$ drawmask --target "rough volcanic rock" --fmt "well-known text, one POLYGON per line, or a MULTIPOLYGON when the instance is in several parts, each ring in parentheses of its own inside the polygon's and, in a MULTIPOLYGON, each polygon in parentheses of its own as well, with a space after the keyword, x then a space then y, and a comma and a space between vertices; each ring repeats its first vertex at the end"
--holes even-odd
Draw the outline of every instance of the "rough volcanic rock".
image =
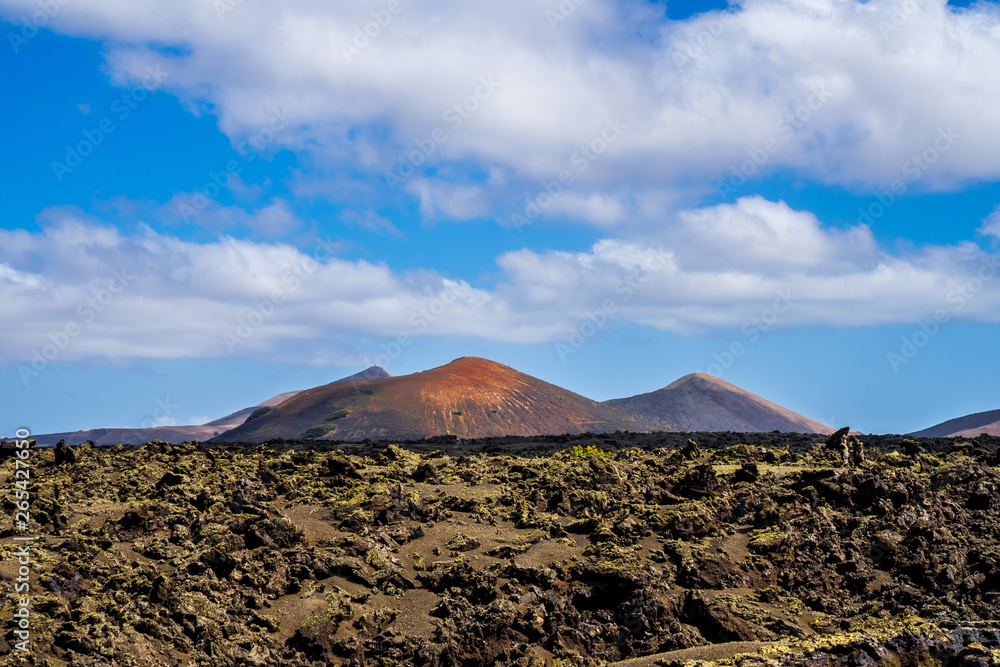
MULTIPOLYGON (((455 443, 283 444, 210 447, 153 443, 139 447, 76 447, 74 465, 57 465, 53 448, 33 451, 33 492, 32 655, 21 661, 4 635, 0 664, 309 666, 330 665, 603 665, 643 657, 647 664, 682 664, 689 660, 735 665, 1000 665, 1000 484, 995 441, 919 441, 917 449, 898 438, 867 438, 866 458, 847 468, 822 439, 774 434, 700 434, 696 447, 672 434, 624 434, 455 443)), ((10 547, 0 565, 0 583, 11 589, 17 575, 10 547)), ((4 449, 0 483, 11 484, 16 464, 4 449)), ((0 619, 11 628, 15 597, 8 595, 0 619)))

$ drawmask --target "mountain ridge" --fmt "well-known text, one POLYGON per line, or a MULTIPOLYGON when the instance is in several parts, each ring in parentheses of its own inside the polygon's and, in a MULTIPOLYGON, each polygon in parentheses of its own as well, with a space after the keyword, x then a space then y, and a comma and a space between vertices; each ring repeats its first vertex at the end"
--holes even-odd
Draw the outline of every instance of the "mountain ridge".
POLYGON ((701 431, 765 432, 774 431, 831 434, 835 429, 790 410, 713 376, 702 373, 691 373, 658 390, 629 397, 609 400, 604 403, 647 419, 670 424, 674 430, 701 431))
POLYGON ((476 357, 462 357, 444 365, 417 373, 389 378, 359 381, 339 386, 333 383, 301 392, 265 415, 214 438, 211 442, 260 442, 275 438, 301 438, 309 429, 329 430, 318 437, 341 440, 388 439, 412 440, 441 435, 454 435, 462 438, 595 432, 611 432, 617 430, 664 430, 662 425, 616 411, 598 402, 493 361, 476 357))
POLYGON ((990 435, 1000 436, 1000 409, 974 413, 947 420, 922 430, 908 434, 919 437, 966 437, 973 438, 985 432, 990 435))
MULTIPOLYGON (((301 389, 278 394, 255 405, 244 408, 225 416, 200 425, 184 425, 129 428, 105 427, 68 432, 31 435, 39 446, 53 446, 61 439, 72 445, 90 440, 100 445, 129 444, 141 444, 153 440, 160 440, 174 444, 196 440, 204 441, 237 427, 244 423, 247 417, 260 407, 274 407, 301 392, 301 389)), ((334 382, 347 382, 363 378, 390 377, 389 373, 379 366, 373 366, 334 382)))

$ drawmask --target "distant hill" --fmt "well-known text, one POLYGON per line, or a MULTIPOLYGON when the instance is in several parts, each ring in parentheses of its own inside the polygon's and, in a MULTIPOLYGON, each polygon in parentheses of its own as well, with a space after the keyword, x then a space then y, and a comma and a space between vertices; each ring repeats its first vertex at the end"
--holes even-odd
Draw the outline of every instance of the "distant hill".
MULTIPOLYGON (((291 391, 277 395, 259 403, 202 425, 165 426, 144 428, 102 428, 60 433, 35 435, 31 436, 41 446, 53 446, 61 439, 65 439, 70 446, 91 440, 100 445, 129 444, 140 444, 153 440, 160 440, 174 444, 196 440, 205 441, 243 424, 248 416, 260 407, 273 407, 296 395, 300 391, 291 391)), ((345 382, 362 379, 392 377, 382 367, 373 366, 335 382, 345 382)))
POLYGON ((154 439, 172 443, 188 442, 194 440, 202 441, 240 425, 258 406, 253 406, 233 413, 224 417, 202 425, 189 425, 140 428, 100 428, 61 433, 32 435, 39 446, 53 446, 61 439, 65 439, 68 445, 75 445, 91 440, 100 445, 129 444, 141 444, 154 439))
POLYGON ((946 421, 931 427, 909 434, 918 437, 964 437, 973 438, 983 433, 995 436, 1000 436, 1000 410, 993 410, 968 415, 946 421))
POLYGON ((767 432, 773 431, 830 434, 834 429, 796 413, 710 375, 696 373, 682 377, 663 389, 626 398, 607 400, 605 404, 647 419, 670 425, 673 430, 702 431, 767 432))
POLYGON ((412 439, 451 434, 462 438, 595 432, 664 430, 661 425, 619 411, 501 364, 477 357, 463 357, 443 366, 410 375, 345 383, 333 383, 301 392, 265 415, 214 438, 212 442, 262 442, 274 438, 301 438, 310 430, 319 437, 356 441, 366 439, 412 439))
POLYGON ((393 377, 393 376, 380 366, 371 366, 362 371, 336 381, 339 382, 345 382, 362 380, 377 379, 393 377))

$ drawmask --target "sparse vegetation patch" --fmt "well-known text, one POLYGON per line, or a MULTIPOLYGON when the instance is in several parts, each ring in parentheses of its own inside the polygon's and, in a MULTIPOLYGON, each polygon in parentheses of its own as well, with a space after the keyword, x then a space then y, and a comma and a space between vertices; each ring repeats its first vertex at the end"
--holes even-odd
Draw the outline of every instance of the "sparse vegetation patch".
POLYGON ((341 419, 348 416, 350 414, 350 410, 346 409, 338 410, 326 417, 325 421, 329 422, 341 419))
POLYGON ((323 437, 337 430, 336 425, 330 424, 319 424, 308 429, 300 436, 304 439, 314 439, 323 437))
POLYGON ((257 409, 252 412, 246 419, 244 423, 248 423, 274 410, 276 408, 269 406, 265 406, 257 409))

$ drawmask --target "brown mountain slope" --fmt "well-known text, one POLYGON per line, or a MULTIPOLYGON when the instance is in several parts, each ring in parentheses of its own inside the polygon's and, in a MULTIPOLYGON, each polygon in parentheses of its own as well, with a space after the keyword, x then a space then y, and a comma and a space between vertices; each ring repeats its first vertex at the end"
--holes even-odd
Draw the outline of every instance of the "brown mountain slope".
POLYGON ((946 421, 931 427, 909 434, 918 437, 975 437, 985 432, 990 435, 1000 436, 1000 410, 994 410, 967 415, 946 421))
POLYGON ((766 432, 773 431, 828 434, 834 432, 832 428, 793 412, 733 385, 706 374, 694 373, 683 377, 663 389, 627 398, 609 400, 604 403, 644 418, 668 424, 675 430, 703 431, 766 432))
MULTIPOLYGON (((393 377, 383 367, 373 365, 359 372, 335 381, 336 382, 348 382, 352 381, 393 377)), ((253 407, 274 407, 303 391, 301 390, 296 390, 280 394, 258 404, 253 407)), ((243 423, 242 419, 239 423, 228 427, 227 430, 243 423)), ((254 409, 250 409, 244 417, 252 413, 254 409)))
MULTIPOLYGON (((153 440, 159 440, 175 444, 196 440, 205 441, 243 424, 249 415, 259 407, 273 407, 296 395, 300 391, 291 391, 274 396, 253 406, 242 409, 224 417, 199 425, 188 425, 135 428, 102 428, 32 436, 40 446, 53 446, 61 439, 65 439, 70 446, 92 440, 99 445, 132 444, 140 444, 153 440)), ((336 381, 345 382, 361 379, 391 377, 389 373, 377 366, 372 366, 360 372, 336 381)))
POLYGON ((446 434, 467 438, 513 435, 532 435, 614 431, 620 429, 635 431, 664 430, 660 425, 616 410, 498 363, 475 357, 464 357, 441 367, 405 376, 327 385, 305 391, 284 402, 274 410, 215 439, 228 442, 260 442, 275 438, 297 439, 314 426, 325 426, 331 430, 325 437, 338 440, 389 439, 415 439, 446 434))
POLYGON ((974 438, 984 433, 993 436, 1000 436, 1000 421, 995 422, 978 427, 971 428, 960 431, 953 434, 953 437, 974 438))

